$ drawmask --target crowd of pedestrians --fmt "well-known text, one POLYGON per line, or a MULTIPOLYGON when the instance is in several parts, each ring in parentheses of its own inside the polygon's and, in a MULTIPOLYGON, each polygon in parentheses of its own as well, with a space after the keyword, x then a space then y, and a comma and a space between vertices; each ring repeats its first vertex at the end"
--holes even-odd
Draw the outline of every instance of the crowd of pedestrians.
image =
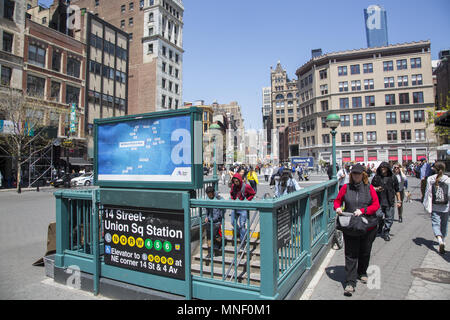
POLYGON ((390 231, 393 225, 396 208, 398 216, 398 222, 402 223, 404 218, 403 204, 408 191, 408 176, 413 176, 420 179, 421 195, 421 201, 425 209, 431 216, 432 229, 439 244, 439 253, 445 254, 445 238, 447 234, 447 226, 449 214, 450 178, 445 173, 445 165, 442 161, 431 164, 425 159, 420 159, 419 163, 412 164, 404 168, 398 162, 391 166, 388 162, 382 162, 378 167, 358 164, 353 165, 344 164, 342 169, 338 170, 336 176, 339 186, 339 193, 333 204, 338 217, 338 228, 343 231, 345 248, 345 259, 346 281, 344 295, 351 296, 355 290, 357 278, 363 283, 367 283, 367 268, 369 264, 372 244, 377 235, 387 241, 391 240, 390 231))
MULTIPOLYGON (((369 265, 372 245, 377 236, 387 241, 391 241, 391 232, 396 210, 399 224, 405 220, 403 205, 406 198, 411 197, 408 188, 408 179, 412 177, 420 179, 421 199, 425 209, 431 216, 432 229, 439 244, 439 253, 445 254, 445 240, 449 213, 450 179, 445 173, 445 163, 439 162, 430 165, 425 158, 418 162, 403 166, 398 163, 381 162, 378 166, 373 165, 343 163, 342 168, 336 167, 336 177, 338 181, 339 191, 334 203, 338 223, 343 216, 347 217, 347 225, 338 224, 338 228, 343 231, 346 275, 345 296, 351 296, 355 290, 358 278, 362 283, 367 283, 367 269, 369 265)), ((230 190, 230 199, 251 201, 257 193, 259 181, 257 172, 264 175, 264 179, 274 191, 274 197, 280 197, 301 189, 298 182, 309 178, 309 170, 307 166, 286 163, 275 166, 266 165, 256 167, 241 165, 221 168, 221 177, 223 185, 227 183, 230 190)), ((246 240, 249 210, 231 210, 231 224, 238 233, 242 246, 246 240)), ((207 217, 212 221, 213 233, 217 235, 225 210, 210 210, 207 217)), ((207 192, 209 199, 222 199, 211 187, 207 192)), ((334 179, 332 167, 328 166, 326 171, 330 179, 334 179)), ((220 248, 215 245, 214 250, 216 255, 220 248)), ((211 246, 210 237, 207 244, 211 246)))

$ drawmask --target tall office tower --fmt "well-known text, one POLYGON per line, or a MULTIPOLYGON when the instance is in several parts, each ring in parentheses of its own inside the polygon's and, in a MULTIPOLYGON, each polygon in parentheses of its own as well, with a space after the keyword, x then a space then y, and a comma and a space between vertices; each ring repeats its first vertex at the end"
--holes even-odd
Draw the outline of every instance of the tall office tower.
POLYGON ((382 47, 388 45, 388 36, 387 19, 387 15, 386 10, 382 7, 378 5, 372 5, 365 9, 364 10, 364 17, 366 32, 367 41, 367 45, 369 48, 374 47, 382 47))
POLYGON ((178 109, 182 104, 182 76, 183 48, 182 38, 184 6, 181 0, 73 0, 70 4, 84 8, 113 25, 128 33, 130 42, 129 71, 128 114, 134 114, 173 109, 178 109))

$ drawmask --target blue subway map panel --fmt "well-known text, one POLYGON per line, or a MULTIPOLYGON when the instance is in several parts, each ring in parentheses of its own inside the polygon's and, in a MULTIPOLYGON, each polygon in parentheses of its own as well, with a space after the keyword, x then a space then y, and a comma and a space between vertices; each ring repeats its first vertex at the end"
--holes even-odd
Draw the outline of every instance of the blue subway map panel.
POLYGON ((164 118, 146 119, 138 119, 117 123, 99 124, 97 137, 98 149, 97 158, 98 164, 98 181, 172 182, 191 182, 192 178, 191 139, 191 119, 189 115, 164 118))

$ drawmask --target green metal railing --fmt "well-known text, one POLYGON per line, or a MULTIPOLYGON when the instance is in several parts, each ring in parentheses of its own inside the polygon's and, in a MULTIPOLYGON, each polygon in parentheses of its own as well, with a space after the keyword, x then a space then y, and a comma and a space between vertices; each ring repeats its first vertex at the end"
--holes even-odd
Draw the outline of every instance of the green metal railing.
MULTIPOLYGON (((317 254, 329 243, 334 231, 335 214, 330 201, 337 195, 337 180, 332 180, 315 185, 276 199, 258 200, 252 201, 208 200, 203 191, 207 185, 217 186, 217 179, 205 181, 204 189, 196 190, 197 197, 186 202, 186 212, 189 219, 184 225, 191 227, 197 225, 203 226, 197 229, 200 233, 197 249, 191 241, 193 255, 187 255, 185 264, 190 263, 190 277, 186 277, 185 286, 179 289, 180 283, 164 278, 164 290, 174 293, 183 294, 188 298, 211 299, 283 299, 297 282, 311 267, 317 254), (218 240, 221 244, 220 254, 214 256, 214 251, 205 242, 206 231, 210 233, 210 239, 214 239, 212 232, 212 221, 208 222, 210 227, 206 228, 204 210, 208 208, 219 208, 225 210, 225 218, 221 223, 222 236, 218 240), (242 245, 238 235, 236 222, 230 219, 231 210, 248 210, 249 214, 245 230, 246 233, 242 245), (288 213, 290 231, 283 244, 279 246, 277 219, 281 212, 288 213), (214 257, 207 258, 208 252, 214 257)), ((84 191, 60 191, 55 193, 57 211, 57 250, 55 258, 55 266, 65 268, 71 265, 78 265, 83 272, 94 274, 94 292, 98 293, 100 276, 120 280, 124 278, 123 273, 127 273, 126 277, 131 283, 160 290, 162 288, 152 286, 159 281, 157 276, 121 268, 121 277, 116 270, 103 265, 103 251, 104 253, 101 211, 101 205, 98 200, 100 189, 92 189, 84 191)))

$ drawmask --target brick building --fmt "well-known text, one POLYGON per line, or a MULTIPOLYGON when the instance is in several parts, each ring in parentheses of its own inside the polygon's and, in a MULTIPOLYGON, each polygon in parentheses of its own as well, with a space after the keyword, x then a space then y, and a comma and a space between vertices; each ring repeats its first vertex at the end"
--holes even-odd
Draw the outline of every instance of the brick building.
POLYGON ((129 34, 130 43, 129 52, 129 67, 128 114, 134 114, 173 109, 178 109, 182 104, 182 69, 183 55, 182 36, 184 7, 181 0, 143 0, 139 1, 121 0, 75 0, 70 3, 86 10, 125 32, 129 34))

